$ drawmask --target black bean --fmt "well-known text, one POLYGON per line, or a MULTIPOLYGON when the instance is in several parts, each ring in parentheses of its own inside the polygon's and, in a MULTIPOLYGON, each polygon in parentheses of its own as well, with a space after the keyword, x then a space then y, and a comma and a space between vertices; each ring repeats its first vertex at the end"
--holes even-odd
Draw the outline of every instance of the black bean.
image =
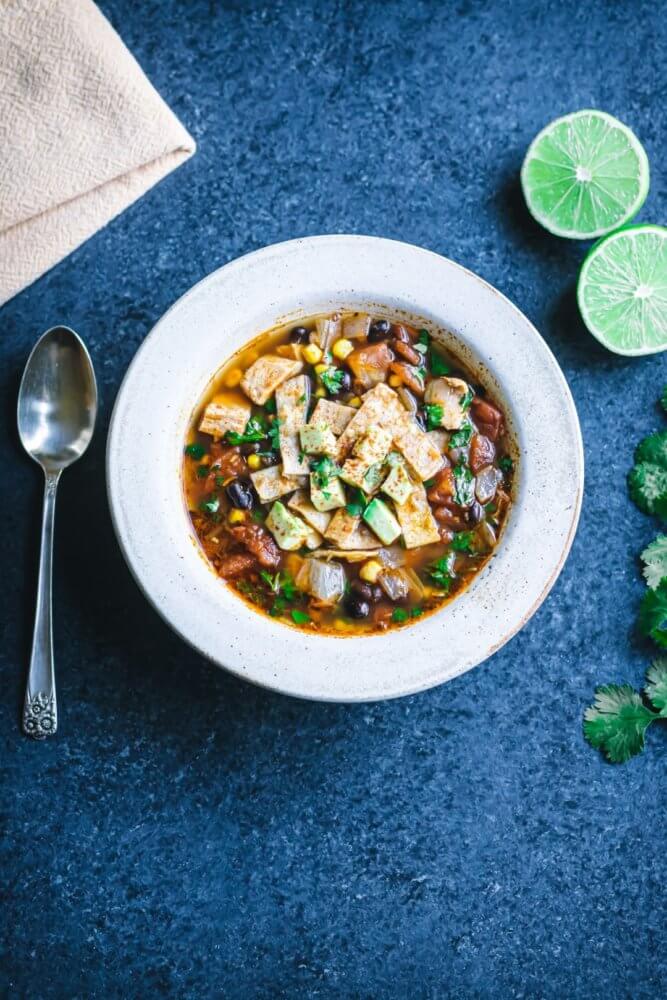
POLYGON ((372 598, 371 598, 374 603, 377 603, 385 597, 384 592, 380 586, 376 584, 372 586, 372 598))
POLYGON ((244 510, 248 510, 252 508, 254 504, 254 498, 251 486, 247 483, 240 480, 235 480, 226 487, 225 491, 228 498, 233 507, 244 510))
POLYGON ((366 601, 372 601, 373 597, 372 589, 370 585, 360 580, 356 580, 351 584, 350 591, 356 597, 366 601))
POLYGON ((468 523, 475 525, 481 522, 484 517, 484 509, 480 503, 475 500, 467 511, 467 517, 468 523))
POLYGON ((331 394, 333 399, 343 394, 348 392, 351 390, 352 382, 350 374, 346 371, 341 369, 337 369, 342 372, 340 379, 340 387, 336 393, 331 394))
POLYGON ((256 453, 262 450, 262 444, 257 441, 253 442, 247 442, 241 445, 241 454, 245 456, 251 455, 256 453))
POLYGON ((280 457, 277 452, 269 451, 262 454, 262 459, 263 467, 267 467, 272 466, 278 464, 280 457))
POLYGON ((362 619, 367 617, 370 613, 370 605, 367 601, 350 594, 345 603, 345 609, 349 616, 355 619, 362 619))
POLYGON ((308 341, 309 337, 309 332, 304 326, 297 326, 290 331, 289 338, 290 342, 295 343, 304 343, 308 341))
POLYGON ((390 331, 391 325, 388 320, 377 320, 372 323, 369 330, 368 339, 369 343, 375 343, 387 338, 390 331))

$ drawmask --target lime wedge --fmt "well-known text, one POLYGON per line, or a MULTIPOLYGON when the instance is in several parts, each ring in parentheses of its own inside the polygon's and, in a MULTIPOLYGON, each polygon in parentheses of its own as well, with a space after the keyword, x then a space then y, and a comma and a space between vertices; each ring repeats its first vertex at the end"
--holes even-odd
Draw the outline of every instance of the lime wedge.
POLYGON ((539 223, 556 235, 578 239, 588 239, 605 235, 632 219, 645 200, 649 186, 649 168, 646 153, 634 134, 618 120, 602 111, 583 110, 555 120, 539 133, 530 145, 522 166, 521 181, 524 194, 530 212, 539 223))
POLYGON ((667 349, 667 228, 648 224, 628 227, 608 236, 593 247, 583 262, 578 281, 577 298, 582 317, 589 330, 602 344, 615 353, 629 356, 655 353, 667 349))

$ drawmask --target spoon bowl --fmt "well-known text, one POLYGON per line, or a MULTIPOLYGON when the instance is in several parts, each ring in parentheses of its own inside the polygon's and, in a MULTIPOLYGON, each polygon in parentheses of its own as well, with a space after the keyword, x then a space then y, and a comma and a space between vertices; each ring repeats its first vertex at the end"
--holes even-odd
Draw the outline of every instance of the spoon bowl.
POLYGON ((92 363, 86 347, 76 333, 67 327, 59 326, 46 331, 35 345, 28 359, 19 391, 18 410, 18 426, 20 439, 27 453, 48 472, 61 471, 81 456, 87 448, 93 433, 97 408, 97 389, 92 363))
POLYGON ((67 327, 59 326, 46 331, 38 341, 29 356, 19 390, 17 418, 20 439, 26 451, 44 469, 45 485, 38 589, 32 650, 23 713, 23 729, 26 734, 38 739, 54 734, 57 728, 57 712, 53 656, 51 587, 54 519, 56 491, 61 472, 84 453, 92 437, 97 411, 97 387, 92 363, 86 347, 76 333, 67 327))

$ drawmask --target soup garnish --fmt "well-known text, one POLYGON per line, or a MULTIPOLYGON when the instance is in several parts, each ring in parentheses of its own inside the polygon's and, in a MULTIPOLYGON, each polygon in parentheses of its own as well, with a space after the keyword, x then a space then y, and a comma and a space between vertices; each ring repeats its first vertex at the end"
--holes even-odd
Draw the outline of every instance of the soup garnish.
POLYGON ((427 329, 359 312, 337 312, 266 332, 233 357, 224 367, 195 413, 185 449, 183 472, 186 499, 195 533, 213 570, 259 611, 310 632, 368 634, 412 623, 451 600, 477 575, 494 551, 510 508, 514 463, 503 411, 457 360, 434 340, 427 329))

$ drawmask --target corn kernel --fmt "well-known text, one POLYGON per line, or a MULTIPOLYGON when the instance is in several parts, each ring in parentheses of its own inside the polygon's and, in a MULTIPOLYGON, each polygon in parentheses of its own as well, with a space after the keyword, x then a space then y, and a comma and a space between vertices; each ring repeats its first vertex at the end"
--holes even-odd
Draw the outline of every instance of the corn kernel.
POLYGON ((335 342, 332 348, 332 352, 333 356, 343 361, 354 349, 352 342, 344 338, 342 338, 335 342))
POLYGON ((246 460, 248 465, 250 469, 255 470, 260 469, 262 465, 262 461, 259 455, 255 454, 250 454, 246 460))
POLYGON ((233 509, 229 514, 228 519, 228 523, 232 525, 244 523, 246 519, 246 515, 245 511, 237 509, 233 509))
POLYGON ((347 401, 346 405, 356 408, 360 407, 362 402, 360 396, 355 396, 347 401))
POLYGON ((395 374, 389 375, 388 383, 390 386, 395 388, 401 385, 402 381, 400 377, 395 374))
POLYGON ((324 363, 319 363, 314 366, 314 370, 317 375, 320 375, 327 371, 329 366, 324 363))
POLYGON ((320 386, 315 392, 314 394, 316 398, 322 398, 326 397, 326 392, 324 388, 320 386))
POLYGON ((256 351, 252 350, 243 355, 243 363, 248 367, 258 360, 260 354, 256 351))
POLYGON ((298 344, 284 344, 276 347, 276 352, 279 356, 291 359, 298 360, 300 359, 300 348, 298 344))
POLYGON ((351 627, 352 627, 350 623, 340 618, 336 618, 333 623, 335 629, 339 631, 350 631, 351 627))
POLYGON ((308 344, 302 351, 303 357, 306 362, 314 365, 321 361, 323 356, 321 349, 316 344, 308 344))
POLYGON ((229 388, 233 388, 239 385, 243 377, 243 371, 239 368, 232 368, 224 380, 224 385, 229 388))
POLYGON ((377 582, 379 574, 381 573, 384 567, 379 561, 373 559, 364 563, 360 569, 359 574, 360 578, 364 581, 373 584, 377 582))

